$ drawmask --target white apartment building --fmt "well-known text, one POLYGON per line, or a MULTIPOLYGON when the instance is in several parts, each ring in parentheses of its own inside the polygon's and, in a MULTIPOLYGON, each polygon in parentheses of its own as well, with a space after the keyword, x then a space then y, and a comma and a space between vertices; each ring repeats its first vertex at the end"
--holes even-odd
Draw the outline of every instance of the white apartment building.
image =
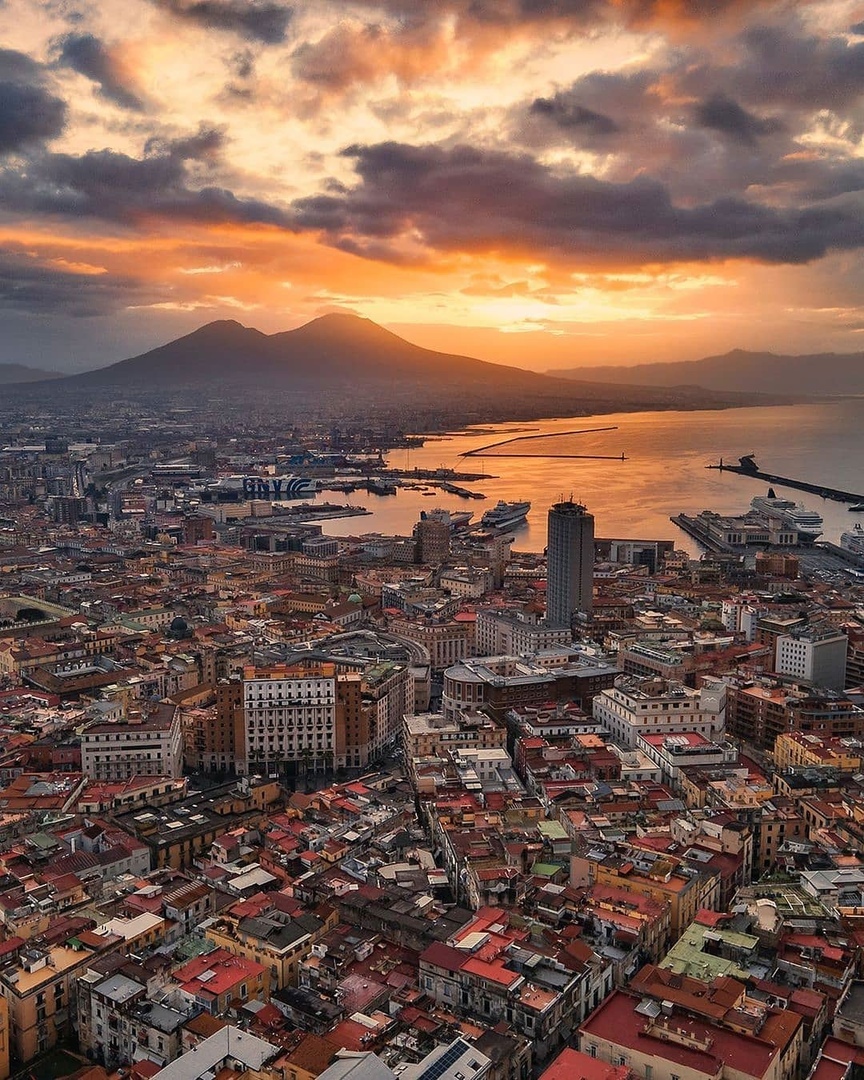
POLYGON ((149 711, 121 720, 95 724, 85 730, 81 738, 82 771, 93 780, 106 781, 122 781, 138 775, 181 777, 183 773, 183 741, 180 709, 171 702, 161 702, 149 711))
POLYGON ((541 650, 557 646, 570 646, 574 638, 569 627, 551 626, 545 621, 533 621, 523 618, 515 612, 487 609, 478 611, 476 625, 476 653, 480 656, 493 656, 504 655, 519 656, 532 655, 541 650))
POLYGON ((742 635, 746 641, 751 642, 755 639, 756 624, 760 614, 760 608, 750 600, 739 598, 723 599, 721 610, 721 620, 728 631, 742 635))
POLYGON ((722 683, 695 690, 673 681, 659 678, 642 679, 622 676, 615 680, 615 686, 603 691, 593 699, 593 715, 611 733, 613 740, 623 747, 637 748, 639 736, 693 732, 703 735, 707 740, 714 740, 723 735, 725 724, 726 690, 722 683))
POLYGON ((787 675, 807 681, 815 686, 828 689, 843 690, 845 686, 846 662, 848 640, 847 635, 830 626, 803 628, 787 635, 782 635, 777 638, 776 673, 787 675))
POLYGON ((686 769, 734 765, 738 760, 738 748, 731 742, 713 742, 694 732, 681 732, 673 734, 639 734, 636 747, 661 769, 661 781, 677 789, 680 785, 681 773, 686 769))
POLYGON ((292 673, 287 669, 246 669, 243 682, 243 704, 245 723, 245 759, 248 772, 267 774, 277 770, 284 761, 318 761, 322 766, 332 761, 336 748, 337 704, 337 680, 333 664, 292 673))
POLYGON ((492 573, 487 570, 460 568, 442 572, 439 579, 441 588, 452 596, 466 599, 480 599, 491 587, 492 573))

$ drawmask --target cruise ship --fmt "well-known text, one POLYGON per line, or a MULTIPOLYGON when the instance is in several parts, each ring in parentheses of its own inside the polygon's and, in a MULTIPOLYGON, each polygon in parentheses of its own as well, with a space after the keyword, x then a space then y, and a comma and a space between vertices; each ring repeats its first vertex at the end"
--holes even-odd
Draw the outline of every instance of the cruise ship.
POLYGON ((485 512, 481 519, 482 528, 503 530, 518 527, 525 524, 527 515, 531 508, 531 503, 527 501, 510 503, 500 500, 495 507, 485 512))
POLYGON ((820 514, 790 500, 778 498, 773 488, 769 488, 767 496, 755 496, 751 502, 751 508, 760 513, 777 518, 795 527, 799 533, 799 537, 802 542, 813 542, 822 534, 823 518, 820 514))
POLYGON ((852 530, 842 533, 839 546, 846 551, 856 555, 864 555, 864 527, 860 524, 856 523, 852 530))
POLYGON ((252 476, 234 475, 221 478, 196 489, 203 501, 220 502, 224 501, 259 500, 275 501, 290 500, 313 497, 319 491, 319 480, 296 476, 252 476))

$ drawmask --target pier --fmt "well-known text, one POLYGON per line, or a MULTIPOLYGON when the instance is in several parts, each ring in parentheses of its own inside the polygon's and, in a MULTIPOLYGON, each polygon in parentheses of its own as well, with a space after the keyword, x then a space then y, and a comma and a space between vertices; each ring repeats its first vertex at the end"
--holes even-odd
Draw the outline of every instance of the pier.
MULTIPOLYGON (((545 439, 558 438, 583 434, 609 432, 617 430, 617 426, 607 426, 561 432, 548 432, 529 435, 520 435, 462 452, 459 457, 463 458, 484 455, 491 450, 513 444, 545 439)), ((591 458, 603 460, 625 460, 625 455, 587 455, 557 454, 535 454, 518 452, 494 455, 512 457, 591 458)))
POLYGON ((735 548, 711 536, 708 532, 696 518, 682 514, 671 516, 670 520, 710 552, 718 554, 734 554, 744 555, 745 547, 735 548))
POLYGON ((762 471, 755 462, 754 454, 741 456, 738 465, 731 465, 723 462, 722 457, 719 463, 708 465, 707 468, 735 473, 744 476, 774 484, 814 494, 822 498, 847 503, 864 502, 864 494, 856 493, 762 471))

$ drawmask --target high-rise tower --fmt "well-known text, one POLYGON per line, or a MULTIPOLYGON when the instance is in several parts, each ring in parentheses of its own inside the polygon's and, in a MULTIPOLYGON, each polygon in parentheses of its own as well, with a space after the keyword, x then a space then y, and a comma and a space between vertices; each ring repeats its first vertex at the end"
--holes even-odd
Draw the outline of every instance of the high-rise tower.
POLYGON ((553 505, 548 512, 547 553, 548 564, 547 577, 547 622, 554 626, 569 626, 575 614, 580 612, 590 616, 592 612, 592 599, 594 552, 594 518, 583 505, 569 501, 553 505))

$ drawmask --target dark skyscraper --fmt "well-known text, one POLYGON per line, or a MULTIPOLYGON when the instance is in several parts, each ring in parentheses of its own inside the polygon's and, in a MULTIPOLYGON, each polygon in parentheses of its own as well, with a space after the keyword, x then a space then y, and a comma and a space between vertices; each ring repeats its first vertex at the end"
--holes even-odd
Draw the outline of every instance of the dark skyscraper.
POLYGON ((548 561, 547 584, 547 621, 554 626, 569 626, 574 615, 579 612, 591 615, 594 555, 594 518, 583 505, 570 501, 556 504, 550 508, 548 515, 547 550, 548 561))

